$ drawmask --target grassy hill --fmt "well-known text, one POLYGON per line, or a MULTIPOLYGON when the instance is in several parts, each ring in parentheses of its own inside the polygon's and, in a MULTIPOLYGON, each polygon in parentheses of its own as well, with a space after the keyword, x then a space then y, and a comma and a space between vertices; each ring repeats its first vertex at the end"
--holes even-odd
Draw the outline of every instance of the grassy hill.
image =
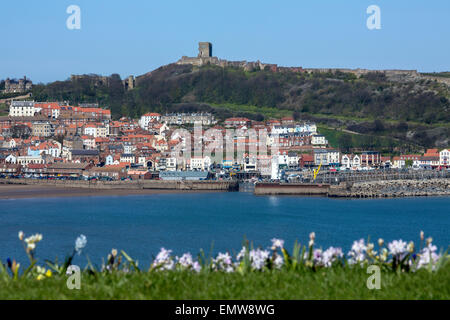
POLYGON ((450 90, 447 85, 428 80, 406 81, 391 81, 380 73, 372 73, 359 78, 353 75, 336 72, 308 74, 289 73, 273 73, 269 71, 254 71, 250 72, 240 69, 211 66, 199 67, 172 64, 155 70, 138 78, 136 88, 129 91, 124 90, 119 75, 111 75, 107 84, 98 83, 93 76, 81 79, 55 82, 47 85, 36 85, 33 90, 33 95, 36 100, 68 100, 72 103, 87 102, 97 102, 110 108, 115 119, 121 116, 137 117, 146 112, 206 111, 214 113, 220 120, 232 116, 242 116, 257 120, 290 115, 297 119, 305 119, 318 122, 322 128, 345 132, 355 140, 355 135, 361 134, 368 137, 365 144, 367 148, 384 148, 386 152, 415 151, 434 146, 441 147, 448 146, 450 133, 450 90), (374 143, 370 143, 370 137, 378 137, 374 143))

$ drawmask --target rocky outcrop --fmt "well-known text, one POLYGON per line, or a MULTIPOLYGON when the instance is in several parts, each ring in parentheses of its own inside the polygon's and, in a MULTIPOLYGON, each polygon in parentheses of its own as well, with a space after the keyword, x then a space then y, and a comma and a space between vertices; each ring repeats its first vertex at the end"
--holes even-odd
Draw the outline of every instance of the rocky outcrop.
POLYGON ((383 181, 361 182, 355 183, 353 184, 345 183, 336 188, 332 188, 329 193, 329 197, 341 197, 364 198, 384 198, 401 197, 424 196, 450 196, 450 179, 445 178, 443 179, 411 180, 393 180, 383 181))

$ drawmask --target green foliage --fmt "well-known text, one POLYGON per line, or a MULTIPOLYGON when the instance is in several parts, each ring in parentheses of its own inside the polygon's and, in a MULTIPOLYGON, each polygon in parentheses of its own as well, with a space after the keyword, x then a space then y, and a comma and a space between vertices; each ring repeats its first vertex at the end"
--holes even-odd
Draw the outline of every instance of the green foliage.
POLYGON ((405 167, 408 168, 412 167, 413 165, 413 160, 407 159, 409 160, 405 160, 405 167))
POLYGON ((383 74, 371 73, 358 79, 353 75, 336 72, 307 74, 289 73, 273 73, 269 71, 258 71, 248 72, 241 69, 210 66, 197 68, 187 65, 167 65, 137 79, 137 89, 125 91, 118 75, 112 75, 106 84, 95 81, 95 77, 76 80, 61 81, 33 87, 33 95, 36 100, 68 100, 73 103, 86 102, 96 102, 110 107, 115 118, 124 115, 136 117, 147 111, 170 112, 174 105, 187 102, 206 103, 212 105, 253 106, 262 110, 251 110, 265 115, 264 107, 285 111, 291 116, 294 111, 337 116, 423 122, 431 124, 450 122, 448 89, 430 90, 430 86, 435 84, 404 82, 389 82, 383 74))
POLYGON ((79 79, 54 82, 46 85, 38 84, 33 87, 33 98, 38 101, 69 101, 73 104, 84 102, 95 102, 110 108, 115 119, 125 116, 135 118, 149 111, 163 113, 170 112, 210 112, 220 120, 230 117, 244 117, 258 121, 294 115, 295 119, 309 119, 321 123, 326 127, 336 127, 336 124, 328 125, 328 121, 338 122, 338 126, 362 134, 358 136, 347 133, 333 132, 329 139, 334 146, 349 150, 351 146, 367 149, 379 149, 390 154, 394 150, 408 152, 436 146, 437 141, 443 141, 450 130, 450 92, 447 86, 432 81, 398 82, 389 81, 383 73, 370 73, 359 78, 354 75, 340 72, 312 73, 275 73, 268 71, 246 71, 236 68, 223 68, 215 66, 194 67, 190 65, 178 65, 172 64, 153 71, 136 79, 136 88, 130 91, 125 90, 118 75, 112 75, 106 79, 93 75, 79 79), (411 130, 415 131, 413 136, 406 134, 411 130), (433 131, 437 127, 447 128, 433 131))
POLYGON ((406 254, 392 254, 392 259, 388 259, 388 251, 383 242, 379 240, 379 251, 374 251, 374 245, 368 242, 365 258, 354 263, 345 259, 340 249, 334 248, 333 259, 321 260, 322 250, 314 247, 315 233, 311 233, 308 247, 295 242, 291 255, 284 247, 284 241, 276 239, 272 240, 271 256, 254 249, 252 244, 245 240, 238 266, 227 260, 214 259, 211 252, 207 259, 202 250, 199 256, 201 270, 178 262, 174 265, 174 259, 167 250, 155 259, 147 271, 139 269, 138 263, 123 251, 111 250, 101 268, 94 267, 90 261, 81 274, 81 290, 69 290, 66 284, 68 279, 66 272, 77 251, 82 249, 87 244, 77 244, 77 239, 74 251, 65 260, 63 264, 47 261, 48 270, 38 265, 35 256, 36 244, 42 240, 42 235, 38 234, 25 238, 23 233, 19 231, 19 237, 30 260, 29 266, 21 273, 20 264, 9 259, 6 264, 0 263, 0 299, 244 299, 411 299, 448 299, 450 295, 450 268, 448 250, 433 259, 432 252, 431 237, 426 242, 428 251, 422 250, 423 238, 418 253, 415 253, 412 241, 408 246, 406 254), (382 286, 381 290, 369 290, 366 285, 368 276, 367 270, 368 265, 379 265, 381 272, 382 286), (426 254, 430 254, 429 262, 420 266, 418 261, 426 254), (226 268, 220 267, 221 262, 232 268, 231 272, 226 268))
POLYGON ((402 141, 397 140, 391 137, 349 133, 336 129, 329 128, 324 126, 318 126, 320 133, 326 136, 331 146, 339 149, 346 153, 356 149, 365 150, 377 150, 383 153, 389 154, 393 154, 397 148, 414 151, 419 150, 416 145, 402 141))
POLYGON ((450 78, 450 72, 439 72, 435 73, 423 73, 423 75, 438 77, 450 78))
POLYGON ((9 111, 7 105, 4 103, 0 103, 0 116, 4 116, 9 114, 9 111))
POLYGON ((0 278, 0 299, 289 299, 450 299, 450 264, 435 273, 430 273, 424 270, 414 273, 381 273, 381 290, 369 290, 366 286, 368 275, 364 268, 345 269, 341 268, 324 269, 318 272, 308 271, 277 271, 257 273, 249 273, 244 276, 238 273, 199 273, 171 271, 172 272, 136 273, 129 274, 115 273, 92 275, 86 271, 82 273, 81 290, 69 290, 66 285, 67 276, 59 275, 40 281, 28 278, 18 281, 10 281, 6 286, 0 278))

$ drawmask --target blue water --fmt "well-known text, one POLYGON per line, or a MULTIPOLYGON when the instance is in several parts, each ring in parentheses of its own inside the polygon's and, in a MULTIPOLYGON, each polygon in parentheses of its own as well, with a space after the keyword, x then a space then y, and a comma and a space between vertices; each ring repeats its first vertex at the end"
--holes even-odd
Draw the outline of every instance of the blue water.
POLYGON ((257 246, 268 247, 273 237, 285 239, 287 248, 291 249, 295 240, 306 243, 310 232, 315 231, 317 244, 324 247, 339 246, 347 251, 354 240, 370 237, 375 240, 381 237, 387 241, 398 239, 418 241, 420 230, 424 230, 427 236, 432 236, 436 245, 446 250, 450 243, 450 197, 359 200, 349 200, 303 197, 256 196, 245 193, 200 193, 196 194, 164 194, 124 196, 0 200, 0 259, 5 261, 9 256, 23 262, 26 258, 17 234, 20 229, 28 235, 41 232, 44 238, 37 248, 39 260, 61 258, 72 252, 75 239, 79 234, 87 235, 88 243, 82 255, 74 261, 84 266, 86 254, 96 265, 101 264, 101 258, 106 256, 112 248, 122 249, 146 266, 162 247, 173 250, 176 255, 186 252, 197 254, 202 247, 208 254, 212 246, 214 252, 223 251, 238 252, 245 236, 257 246))

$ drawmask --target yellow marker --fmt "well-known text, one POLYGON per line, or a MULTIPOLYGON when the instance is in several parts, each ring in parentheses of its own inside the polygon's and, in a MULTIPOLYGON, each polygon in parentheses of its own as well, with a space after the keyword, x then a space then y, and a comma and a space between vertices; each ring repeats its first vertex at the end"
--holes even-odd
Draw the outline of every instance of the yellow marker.
POLYGON ((313 179, 315 182, 317 175, 319 172, 321 168, 322 163, 320 163, 318 168, 316 169, 314 169, 314 172, 313 179))

